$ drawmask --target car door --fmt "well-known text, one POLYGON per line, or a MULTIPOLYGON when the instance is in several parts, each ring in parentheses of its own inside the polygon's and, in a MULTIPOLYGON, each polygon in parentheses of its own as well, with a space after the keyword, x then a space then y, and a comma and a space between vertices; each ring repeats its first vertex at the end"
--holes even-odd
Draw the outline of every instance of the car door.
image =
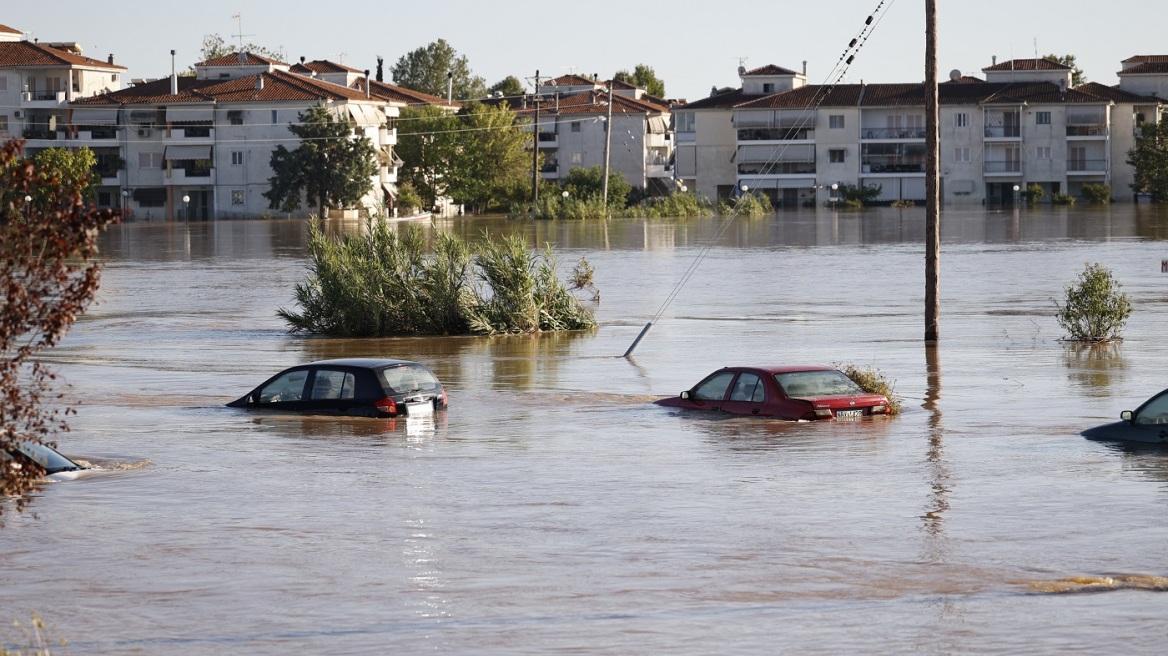
POLYGON ((261 386, 253 395, 257 407, 276 410, 297 411, 302 410, 304 405, 305 389, 308 382, 310 370, 306 368, 290 370, 282 373, 261 386))
POLYGON ((349 414, 358 403, 357 396, 357 377, 354 371, 341 368, 319 367, 314 369, 307 391, 307 397, 303 406, 305 412, 324 414, 349 414))
POLYGON ((723 370, 712 374, 690 390, 687 399, 689 408, 693 409, 713 411, 721 410, 733 380, 737 372, 732 370, 723 370))
POLYGON ((729 395, 722 405, 722 410, 733 414, 754 415, 765 415, 770 413, 765 412, 766 394, 766 388, 763 377, 758 373, 750 371, 740 371, 728 391, 729 395))

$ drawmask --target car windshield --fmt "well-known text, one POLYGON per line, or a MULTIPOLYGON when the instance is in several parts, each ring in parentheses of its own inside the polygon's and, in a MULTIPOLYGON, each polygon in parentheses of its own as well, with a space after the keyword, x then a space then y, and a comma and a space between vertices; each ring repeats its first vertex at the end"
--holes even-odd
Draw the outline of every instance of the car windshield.
POLYGON ((437 378, 425 366, 418 364, 402 364, 379 370, 378 374, 384 386, 391 394, 395 394, 422 391, 433 391, 440 388, 440 384, 437 378))
POLYGON ((788 397, 812 397, 863 394, 864 390, 844 374, 835 370, 816 370, 782 373, 775 374, 775 379, 788 397))
POLYGON ((25 441, 20 444, 20 450, 23 454, 46 470, 46 474, 52 474, 57 472, 79 470, 81 466, 49 447, 41 444, 25 441))

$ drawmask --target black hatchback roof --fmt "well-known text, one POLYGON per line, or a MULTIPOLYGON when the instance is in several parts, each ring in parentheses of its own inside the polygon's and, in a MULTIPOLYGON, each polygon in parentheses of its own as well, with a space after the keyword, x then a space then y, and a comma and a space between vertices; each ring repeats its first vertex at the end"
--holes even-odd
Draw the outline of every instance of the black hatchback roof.
POLYGON ((312 362, 301 366, 332 365, 358 367, 372 369, 377 369, 406 364, 420 364, 416 362, 406 360, 383 358, 340 358, 312 362))

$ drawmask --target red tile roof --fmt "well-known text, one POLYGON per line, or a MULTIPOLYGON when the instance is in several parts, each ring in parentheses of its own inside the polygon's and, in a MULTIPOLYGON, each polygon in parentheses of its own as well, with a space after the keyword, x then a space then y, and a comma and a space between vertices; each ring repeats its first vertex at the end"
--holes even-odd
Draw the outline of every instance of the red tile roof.
POLYGON ((1168 73, 1168 61, 1162 62, 1153 61, 1149 62, 1139 63, 1135 65, 1118 72, 1117 75, 1163 74, 1168 73))
POLYGON ((1119 103, 1156 103, 1161 101, 1154 97, 1143 96, 1119 89, 1118 87, 1107 86, 1096 82, 1089 82, 1073 88, 1077 91, 1109 100, 1119 103))
POLYGON ((126 70, 126 68, 103 61, 67 52, 59 49, 29 41, 18 41, 14 42, 0 42, 0 67, 54 67, 63 66, 93 68, 100 68, 108 70, 126 70))
POLYGON ((170 78, 164 78, 106 94, 76 101, 75 105, 150 104, 184 102, 272 102, 289 101, 310 102, 322 100, 344 100, 361 101, 366 100, 364 93, 350 88, 278 70, 260 74, 227 80, 201 80, 191 77, 178 77, 178 94, 170 95, 170 78), (263 88, 257 88, 257 80, 263 79, 263 88))
POLYGON ((743 76, 768 75, 766 76, 781 75, 800 75, 797 72, 778 66, 771 64, 748 71, 741 74, 743 76))
POLYGON ((20 31, 2 24, 0 24, 0 33, 19 34, 24 34, 20 31))
MULTIPOLYGON (((386 101, 403 103, 409 106, 431 105, 448 106, 445 98, 432 95, 370 79, 370 92, 373 97, 386 101)), ((366 82, 362 79, 354 82, 351 88, 363 94, 366 82)), ((449 106, 460 107, 461 103, 455 101, 449 106)))
POLYGON ((991 71, 1024 71, 1047 70, 1063 70, 1068 71, 1073 69, 1066 65, 1046 59, 1016 59, 983 68, 982 71, 986 72, 991 71))
POLYGON ((584 76, 573 74, 569 74, 546 80, 541 84, 544 86, 571 86, 594 85, 599 83, 595 80, 584 76))
POLYGON ((1168 55, 1136 55, 1123 60, 1120 62, 1126 64, 1131 63, 1163 63, 1168 62, 1168 55))
POLYGON ((233 53, 194 64, 195 66, 208 67, 235 66, 245 65, 249 66, 266 65, 286 66, 286 63, 271 59, 249 52, 243 53, 233 53), (240 54, 244 55, 244 62, 240 61, 240 54))
MULTIPOLYGON (((539 108, 541 114, 577 115, 600 115, 607 114, 609 110, 607 103, 609 95, 605 92, 598 90, 589 90, 559 98, 558 102, 543 96, 539 108)), ((613 94, 612 99, 612 113, 617 114, 652 114, 669 112, 669 107, 619 94, 613 94)), ((523 115, 535 113, 535 105, 529 102, 526 107, 522 107, 522 99, 516 99, 519 103, 508 102, 516 113, 523 115)))
POLYGON ((305 74, 313 72, 318 74, 325 73, 347 73, 364 74, 364 72, 344 65, 325 60, 316 60, 309 62, 303 62, 295 64, 290 68, 291 72, 305 74))

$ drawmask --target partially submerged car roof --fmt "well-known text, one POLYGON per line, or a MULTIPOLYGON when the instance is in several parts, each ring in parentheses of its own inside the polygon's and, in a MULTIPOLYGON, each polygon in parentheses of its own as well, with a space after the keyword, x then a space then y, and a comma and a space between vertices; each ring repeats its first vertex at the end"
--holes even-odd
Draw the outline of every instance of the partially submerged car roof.
POLYGON ((807 371, 832 371, 837 370, 833 367, 816 365, 734 365, 723 368, 750 368, 764 371, 773 374, 789 373, 807 371))
POLYGON ((386 358, 339 358, 312 362, 302 366, 332 365, 343 366, 349 366, 375 369, 393 366, 412 364, 421 364, 414 361, 386 358))

